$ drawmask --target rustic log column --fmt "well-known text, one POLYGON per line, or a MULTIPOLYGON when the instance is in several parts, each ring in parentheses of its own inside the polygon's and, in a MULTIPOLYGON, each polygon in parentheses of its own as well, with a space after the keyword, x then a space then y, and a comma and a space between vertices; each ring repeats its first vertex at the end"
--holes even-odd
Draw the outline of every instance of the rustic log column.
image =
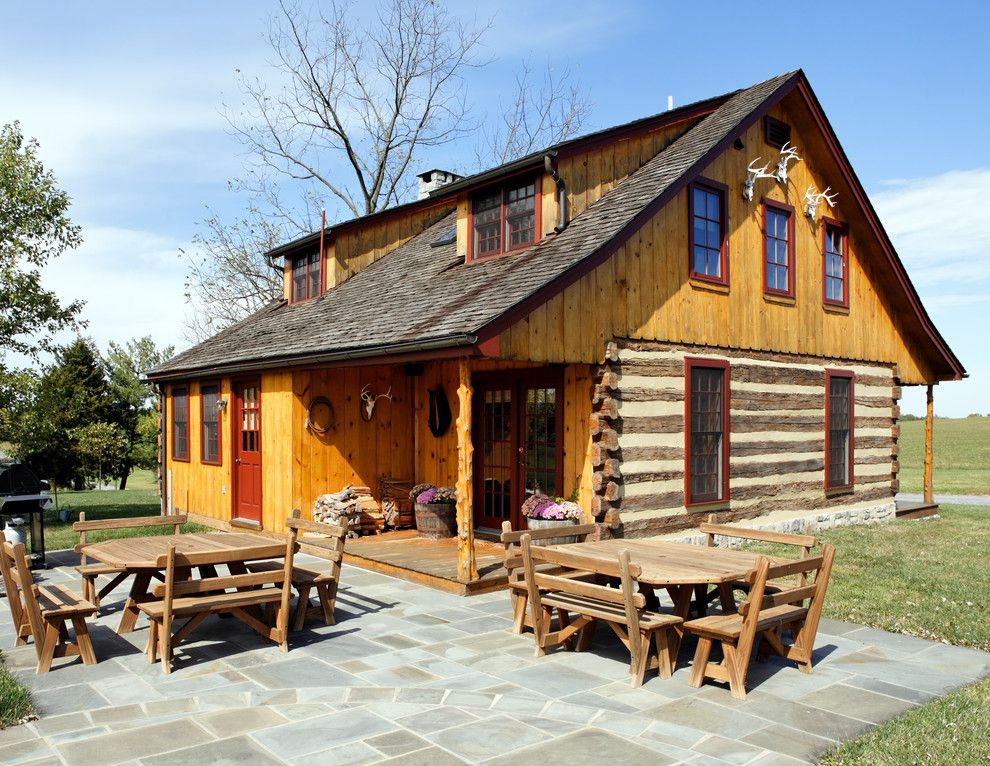
POLYGON ((923 482, 924 503, 930 504, 934 503, 933 489, 933 385, 928 383, 926 394, 925 448, 923 482))
POLYGON ((473 448, 471 428, 472 420, 472 403, 473 391, 470 372, 470 362, 468 358, 461 358, 458 363, 459 383, 458 389, 457 450, 458 459, 456 493, 457 493, 458 581, 469 582, 477 579, 477 572, 473 528, 473 448))

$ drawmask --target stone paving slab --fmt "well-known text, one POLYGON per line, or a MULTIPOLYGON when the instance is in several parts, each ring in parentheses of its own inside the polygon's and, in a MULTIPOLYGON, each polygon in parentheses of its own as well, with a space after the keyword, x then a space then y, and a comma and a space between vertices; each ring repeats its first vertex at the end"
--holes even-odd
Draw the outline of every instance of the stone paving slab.
MULTIPOLYGON (((114 633, 127 583, 109 595, 91 629, 100 664, 86 668, 75 658, 57 659, 50 674, 35 675, 33 646, 14 648, 10 614, 0 609, 0 643, 12 671, 31 691, 41 719, 0 732, 0 764, 56 763, 64 766, 218 764, 399 764, 405 766, 477 763, 494 764, 600 763, 783 766, 814 762, 822 753, 888 719, 990 673, 990 655, 832 620, 822 620, 815 652, 816 671, 808 676, 780 658, 751 666, 749 696, 736 701, 722 685, 688 686, 691 647, 686 644, 671 680, 650 675, 641 689, 628 686, 628 656, 617 640, 601 631, 591 652, 534 656, 532 634, 512 635, 505 592, 462 598, 352 567, 344 567, 335 626, 312 623, 291 635, 288 655, 232 619, 209 618, 178 651, 173 673, 166 677, 143 656, 147 623, 123 638, 114 633)), ((75 582, 71 567, 39 573, 42 580, 75 582)))

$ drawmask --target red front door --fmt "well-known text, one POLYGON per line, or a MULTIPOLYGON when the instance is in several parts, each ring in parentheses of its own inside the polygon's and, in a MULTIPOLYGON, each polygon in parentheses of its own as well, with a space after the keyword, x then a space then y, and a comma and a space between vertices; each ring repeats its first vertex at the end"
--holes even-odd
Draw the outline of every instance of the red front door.
POLYGON ((255 379, 242 381, 234 385, 233 451, 232 505, 234 518, 262 524, 262 478, 260 396, 260 382, 255 379))
POLYGON ((561 435, 563 407, 562 381, 559 372, 552 370, 502 372, 476 376, 473 432, 475 440, 474 489, 474 521, 477 528, 500 529, 502 522, 508 520, 514 529, 522 529, 521 507, 526 498, 537 492, 553 496, 563 492, 562 442, 561 435))

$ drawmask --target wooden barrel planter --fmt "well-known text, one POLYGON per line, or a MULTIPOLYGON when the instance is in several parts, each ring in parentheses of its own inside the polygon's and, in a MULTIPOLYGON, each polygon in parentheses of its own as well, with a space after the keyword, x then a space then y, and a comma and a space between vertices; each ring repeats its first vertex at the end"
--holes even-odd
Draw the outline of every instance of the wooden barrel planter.
POLYGON ((427 504, 415 503, 415 520, 418 537, 434 540, 450 538, 454 537, 456 533, 456 504, 438 503, 427 504))
MULTIPOLYGON (((571 519, 545 519, 531 518, 527 517, 527 529, 536 529, 561 528, 562 533, 566 527, 577 525, 577 520, 571 519)), ((533 542, 534 544, 541 545, 552 545, 576 543, 579 542, 579 537, 570 535, 560 535, 562 536, 548 538, 533 542)))

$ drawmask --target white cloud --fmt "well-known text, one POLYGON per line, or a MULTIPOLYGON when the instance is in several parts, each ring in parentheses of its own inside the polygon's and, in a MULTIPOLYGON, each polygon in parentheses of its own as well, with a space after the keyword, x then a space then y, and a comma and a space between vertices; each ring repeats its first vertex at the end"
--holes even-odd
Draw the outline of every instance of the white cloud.
POLYGON ((115 227, 83 226, 85 242, 78 250, 67 253, 50 264, 44 273, 44 284, 66 301, 81 300, 87 302, 81 316, 89 323, 85 332, 103 349, 110 340, 121 341, 137 336, 152 335, 159 345, 175 344, 182 347, 182 323, 187 311, 183 296, 184 268, 177 251, 188 244, 153 232, 115 227))

